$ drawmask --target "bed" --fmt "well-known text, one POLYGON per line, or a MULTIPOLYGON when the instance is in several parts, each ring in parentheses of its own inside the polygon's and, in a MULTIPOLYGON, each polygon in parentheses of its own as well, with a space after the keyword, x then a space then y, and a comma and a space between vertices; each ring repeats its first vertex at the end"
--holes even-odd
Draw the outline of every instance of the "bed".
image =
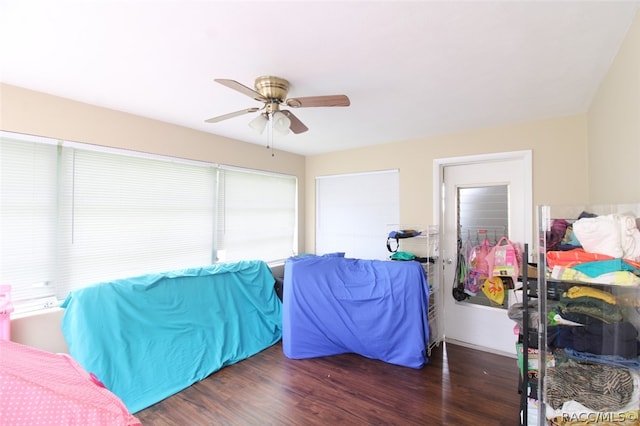
POLYGON ((56 354, 5 340, 0 340, 0 423, 4 425, 75 425, 136 426, 142 424, 127 409, 120 399, 104 387, 96 376, 89 374, 74 360, 68 354, 56 354))
POLYGON ((415 261, 387 261, 344 258, 341 253, 321 256, 310 255, 290 258, 285 264, 283 298, 283 352, 288 358, 299 359, 327 356, 345 353, 354 353, 389 363, 417 369, 422 368, 428 361, 427 352, 429 337, 428 315, 429 293, 426 276, 422 265, 415 261))

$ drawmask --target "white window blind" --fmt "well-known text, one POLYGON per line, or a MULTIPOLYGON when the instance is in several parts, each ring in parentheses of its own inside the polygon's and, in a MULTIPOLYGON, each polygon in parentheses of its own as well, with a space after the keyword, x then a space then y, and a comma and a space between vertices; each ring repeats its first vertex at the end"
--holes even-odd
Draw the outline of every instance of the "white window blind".
POLYGON ((211 264, 213 247, 216 176, 216 169, 212 166, 204 166, 147 158, 70 148, 63 151, 64 184, 61 200, 58 255, 68 261, 60 263, 58 294, 66 294, 70 289, 109 279, 211 264))
POLYGON ((26 300, 36 309, 45 307, 38 303, 46 297, 61 300, 73 289, 113 279, 211 264, 216 260, 216 252, 226 255, 221 260, 261 259, 268 262, 283 259, 294 254, 297 246, 297 181, 295 177, 250 170, 237 170, 212 164, 175 159, 0 132, 0 283, 12 285, 12 297, 17 304, 25 305, 26 300))
POLYGON ((388 259, 389 255, 386 246, 386 239, 389 224, 399 223, 399 170, 388 170, 375 172, 316 177, 316 254, 324 254, 334 252, 345 252, 345 256, 369 259, 388 259))
POLYGON ((220 170, 220 179, 218 209, 218 260, 223 261, 232 261, 249 258, 270 261, 282 260, 296 254, 297 240, 297 180, 294 176, 226 168, 220 170))
POLYGON ((57 148, 54 140, 47 144, 36 138, 2 133, 0 137, 0 284, 12 285, 12 299, 17 300, 34 299, 52 295, 54 290, 46 285, 54 278, 55 263, 56 223, 57 148))

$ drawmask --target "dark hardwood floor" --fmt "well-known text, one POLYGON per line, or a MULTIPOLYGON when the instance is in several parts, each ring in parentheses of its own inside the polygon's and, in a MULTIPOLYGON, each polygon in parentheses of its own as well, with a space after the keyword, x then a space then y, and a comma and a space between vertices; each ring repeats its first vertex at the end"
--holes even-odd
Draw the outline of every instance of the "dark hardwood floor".
POLYGON ((292 360, 285 357, 279 343, 254 356, 223 369, 177 394, 135 414, 143 425, 425 425, 479 426, 517 425, 519 416, 518 371, 515 359, 444 343, 432 352, 428 365, 419 370, 393 365, 352 354, 302 360, 292 360))

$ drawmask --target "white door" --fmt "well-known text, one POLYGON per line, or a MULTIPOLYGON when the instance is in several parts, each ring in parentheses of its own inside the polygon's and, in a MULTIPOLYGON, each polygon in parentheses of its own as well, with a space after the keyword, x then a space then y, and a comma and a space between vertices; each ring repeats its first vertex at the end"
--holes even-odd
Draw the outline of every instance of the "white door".
POLYGON ((444 184, 439 186, 444 193, 441 199, 445 206, 442 211, 442 241, 444 264, 444 332, 446 341, 477 347, 481 349, 499 353, 514 354, 516 337, 513 332, 514 322, 508 318, 506 309, 498 307, 478 305, 467 301, 456 301, 452 294, 456 274, 458 210, 457 200, 458 188, 464 188, 503 185, 507 187, 506 204, 508 212, 508 227, 507 234, 512 241, 531 245, 532 215, 531 172, 531 157, 528 151, 502 155, 462 158, 448 160, 439 160, 438 166, 440 170, 439 179, 444 184))

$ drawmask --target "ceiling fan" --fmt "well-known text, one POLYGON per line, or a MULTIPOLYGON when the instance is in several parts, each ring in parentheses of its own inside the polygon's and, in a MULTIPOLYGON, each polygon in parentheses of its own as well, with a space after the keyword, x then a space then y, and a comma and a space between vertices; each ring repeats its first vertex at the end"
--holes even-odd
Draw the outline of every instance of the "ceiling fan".
POLYGON ((285 105, 291 108, 350 106, 350 99, 345 95, 332 95, 290 98, 286 98, 289 88, 289 81, 273 76, 260 76, 254 82, 255 90, 248 87, 234 80, 226 79, 215 79, 216 82, 247 95, 264 104, 261 108, 253 107, 207 119, 206 123, 215 123, 245 114, 262 111, 260 115, 249 123, 250 127, 261 132, 265 129, 267 123, 271 121, 273 128, 281 133, 287 133, 290 129, 295 135, 309 130, 290 110, 280 110, 281 105, 285 105))

